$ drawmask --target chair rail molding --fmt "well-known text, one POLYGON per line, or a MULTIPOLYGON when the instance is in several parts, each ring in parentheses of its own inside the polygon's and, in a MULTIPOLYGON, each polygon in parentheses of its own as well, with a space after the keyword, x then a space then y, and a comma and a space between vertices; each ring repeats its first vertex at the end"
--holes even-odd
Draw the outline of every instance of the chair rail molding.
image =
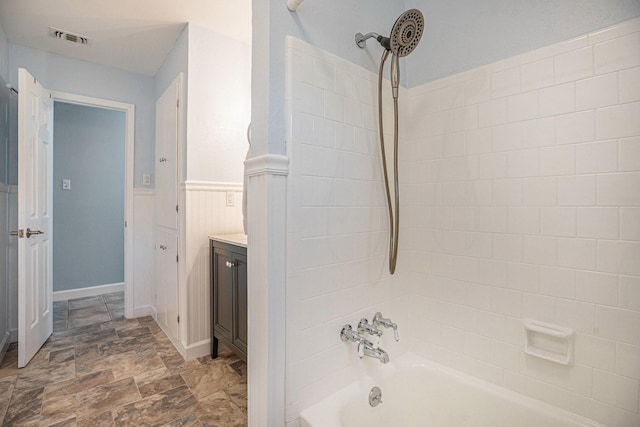
POLYGON ((280 175, 287 176, 289 172, 289 158, 283 155, 267 154, 248 159, 244 162, 245 166, 245 175, 249 177, 259 175, 269 174, 272 175, 280 175))

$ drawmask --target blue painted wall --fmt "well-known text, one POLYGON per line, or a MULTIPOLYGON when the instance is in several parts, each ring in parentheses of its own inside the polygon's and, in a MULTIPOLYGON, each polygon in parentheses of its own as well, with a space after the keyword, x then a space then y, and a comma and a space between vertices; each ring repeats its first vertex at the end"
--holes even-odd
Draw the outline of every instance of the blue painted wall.
POLYGON ((407 85, 411 87, 454 74, 578 36, 636 17, 640 15, 640 0, 634 0, 458 0, 405 0, 406 8, 419 8, 425 17, 425 31, 419 47, 406 60, 407 85))
POLYGON ((57 291, 124 282, 124 181, 125 147, 125 112, 116 111, 56 102, 54 106, 54 175, 53 212, 53 233, 55 241, 53 248, 53 291, 57 291), (62 190, 62 179, 71 179, 71 190, 62 190))
POLYGON ((405 9, 418 8, 425 14, 426 26, 424 37, 416 51, 401 61, 402 85, 412 87, 580 35, 624 21, 640 15, 640 0, 634 0, 405 0, 355 0, 346 2, 338 0, 308 0, 301 4, 295 13, 289 12, 283 0, 253 0, 253 16, 261 18, 253 20, 252 95, 252 154, 257 155, 267 153, 286 154, 284 110, 285 36, 291 35, 372 71, 376 71, 381 49, 374 43, 369 43, 366 49, 359 49, 353 41, 355 33, 372 31, 387 35, 398 17, 405 9))
MULTIPOLYGON (((142 187, 142 173, 153 173, 153 163, 155 140, 154 118, 155 114, 154 83, 153 77, 128 72, 114 68, 49 53, 17 45, 10 43, 10 83, 17 88, 17 71, 20 67, 25 68, 35 77, 39 79, 47 89, 135 104, 135 122, 134 187, 142 187)), ((17 178, 17 172, 12 171, 12 164, 17 164, 17 153, 14 159, 9 153, 9 174, 17 178)))
POLYGON ((286 154, 284 117, 285 77, 285 42, 287 34, 293 36, 373 71, 377 69, 381 49, 359 49, 354 42, 354 33, 375 31, 380 33, 390 31, 395 19, 404 9, 404 2, 400 0, 308 0, 301 4, 296 12, 289 12, 284 0, 253 0, 252 7, 253 24, 252 33, 252 157, 267 153, 286 154))

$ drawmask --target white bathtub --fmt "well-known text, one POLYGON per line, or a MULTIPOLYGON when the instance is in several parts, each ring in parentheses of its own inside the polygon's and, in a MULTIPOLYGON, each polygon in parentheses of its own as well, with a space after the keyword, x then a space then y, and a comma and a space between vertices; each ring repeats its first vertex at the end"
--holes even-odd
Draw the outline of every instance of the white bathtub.
POLYGON ((376 369, 375 376, 366 377, 353 383, 300 413, 302 427, 349 427, 374 426, 411 427, 417 426, 434 427, 579 427, 602 427, 602 425, 558 408, 483 381, 411 354, 405 354, 396 361, 376 369), (369 392, 374 385, 382 389, 382 404, 372 408, 368 402, 369 392))

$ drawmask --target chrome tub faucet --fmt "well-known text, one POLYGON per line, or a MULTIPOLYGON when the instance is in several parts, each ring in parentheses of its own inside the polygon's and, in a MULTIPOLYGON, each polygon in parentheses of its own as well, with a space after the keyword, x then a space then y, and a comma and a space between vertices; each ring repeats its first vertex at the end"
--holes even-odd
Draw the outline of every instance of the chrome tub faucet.
POLYGON ((392 322, 390 318, 384 318, 380 312, 376 312, 370 324, 366 318, 361 318, 355 331, 349 324, 343 326, 340 333, 341 340, 345 342, 350 341, 357 344, 357 351, 360 358, 367 356, 380 360, 381 363, 389 363, 389 358, 388 353, 378 346, 380 338, 384 332, 379 327, 393 328, 395 341, 399 341, 397 324, 392 322), (371 340, 366 339, 363 335, 366 333, 371 336, 371 340))
POLYGON ((373 346, 370 342, 366 342, 364 346, 364 355, 370 357, 380 360, 381 363, 385 364, 389 362, 389 357, 387 352, 381 348, 377 347, 373 347, 373 346))
MULTIPOLYGON (((389 357, 387 352, 382 349, 377 347, 377 342, 375 345, 355 331, 354 331, 351 325, 346 324, 342 329, 340 335, 343 342, 351 341, 357 344, 357 350, 360 358, 366 356, 378 359, 382 363, 389 363, 389 357)), ((379 335, 377 335, 378 339, 379 335)))

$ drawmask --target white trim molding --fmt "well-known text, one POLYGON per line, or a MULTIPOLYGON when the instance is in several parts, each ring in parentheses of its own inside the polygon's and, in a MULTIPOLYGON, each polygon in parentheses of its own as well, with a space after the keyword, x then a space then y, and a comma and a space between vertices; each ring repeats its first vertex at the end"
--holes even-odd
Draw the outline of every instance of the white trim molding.
POLYGON ((58 291, 53 291, 53 301, 58 301, 95 296, 110 293, 125 291, 125 285, 122 281, 121 283, 108 284, 81 288, 68 290, 58 291))
POLYGON ((263 175, 265 174, 287 176, 289 172, 289 158, 282 155, 267 154, 248 159, 244 161, 245 169, 245 175, 249 177, 257 175, 263 175))
POLYGON ((133 316, 133 318, 137 318, 141 317, 150 316, 154 318, 155 319, 157 318, 157 314, 156 310, 153 306, 147 305, 143 306, 134 307, 133 316))
POLYGON ((281 425, 285 425, 285 384, 286 330, 286 294, 287 180, 289 160, 286 156, 268 154, 245 161, 245 173, 248 177, 248 201, 247 205, 248 231, 248 322, 253 326, 249 329, 248 376, 249 425, 261 427, 281 425))
POLYGON ((185 360, 190 360, 204 356, 211 355, 211 339, 205 339, 189 345, 185 349, 185 360))
POLYGON ((243 191, 243 183, 227 182, 221 182, 199 181, 184 181, 184 187, 186 191, 236 191, 240 192, 243 191))

